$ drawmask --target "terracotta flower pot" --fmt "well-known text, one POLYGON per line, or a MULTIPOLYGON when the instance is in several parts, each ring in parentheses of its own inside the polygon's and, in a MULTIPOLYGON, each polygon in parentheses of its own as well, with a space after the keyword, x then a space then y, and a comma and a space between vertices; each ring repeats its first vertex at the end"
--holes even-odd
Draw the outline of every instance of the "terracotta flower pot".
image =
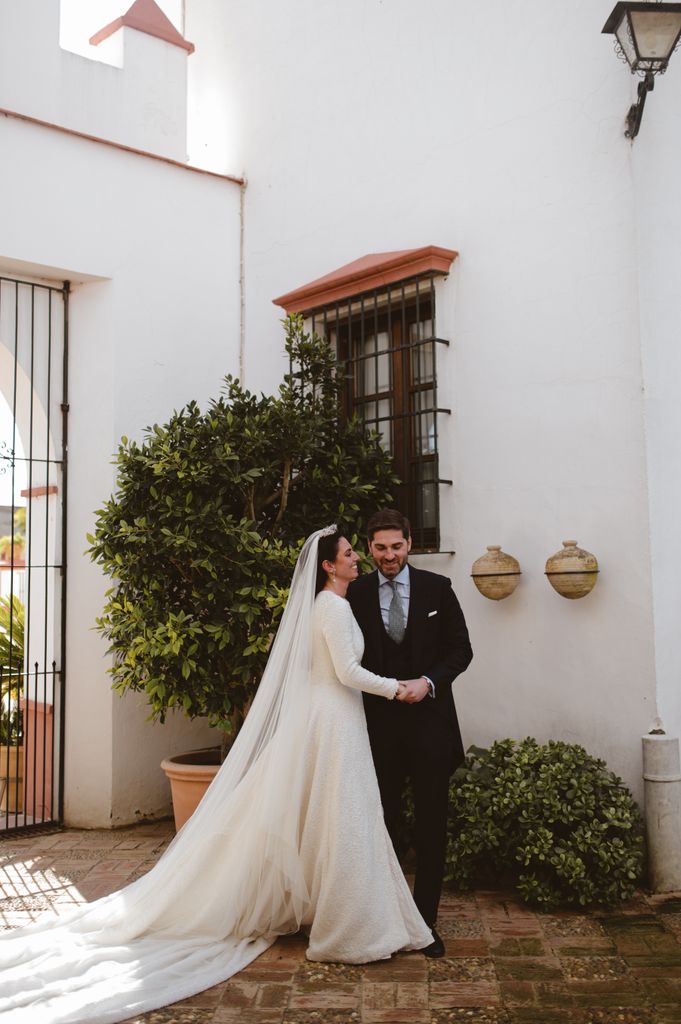
POLYGON ((215 747, 192 751, 168 758, 160 764, 170 781, 175 825, 178 831, 195 810, 220 767, 220 747, 215 747))
POLYGON ((24 762, 24 747, 0 745, 0 791, 2 795, 0 799, 0 812, 9 813, 23 811, 24 782, 23 776, 24 762))

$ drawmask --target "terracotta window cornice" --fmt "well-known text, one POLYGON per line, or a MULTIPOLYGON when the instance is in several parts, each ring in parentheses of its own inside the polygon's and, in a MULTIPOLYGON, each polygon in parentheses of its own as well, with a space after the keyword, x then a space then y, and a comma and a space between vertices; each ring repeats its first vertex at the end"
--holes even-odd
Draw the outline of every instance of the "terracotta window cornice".
POLYGON ((273 299, 273 304, 283 307, 287 314, 298 313, 308 313, 323 306, 378 288, 385 287, 403 280, 423 274, 447 274, 458 253, 452 250, 432 245, 418 248, 389 252, 368 254, 296 289, 273 299))

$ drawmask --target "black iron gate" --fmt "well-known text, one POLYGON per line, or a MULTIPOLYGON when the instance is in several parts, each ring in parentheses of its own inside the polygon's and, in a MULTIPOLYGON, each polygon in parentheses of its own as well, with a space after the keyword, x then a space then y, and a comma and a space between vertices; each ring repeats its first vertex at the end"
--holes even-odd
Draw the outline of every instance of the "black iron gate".
POLYGON ((68 283, 58 286, 0 276, 0 834, 59 823, 63 816, 65 648, 68 367, 68 283))

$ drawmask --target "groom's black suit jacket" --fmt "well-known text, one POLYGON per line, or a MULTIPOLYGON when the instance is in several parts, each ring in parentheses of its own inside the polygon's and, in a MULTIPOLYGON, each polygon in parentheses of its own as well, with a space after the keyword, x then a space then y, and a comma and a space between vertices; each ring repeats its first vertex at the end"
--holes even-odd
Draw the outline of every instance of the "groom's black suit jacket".
MULTIPOLYGON (((473 655, 463 614, 448 578, 409 565, 410 593, 404 668, 410 671, 400 678, 414 678, 424 675, 431 679, 435 688, 435 697, 426 696, 420 703, 408 704, 364 693, 365 710, 372 742, 386 738, 396 729, 411 733, 416 744, 444 743, 448 746, 454 767, 463 760, 464 752, 451 686, 452 681, 468 667, 473 655)), ((382 640, 383 627, 378 592, 378 572, 374 571, 350 584, 347 597, 364 636, 365 648, 362 665, 377 674, 384 674, 384 646, 382 640)))

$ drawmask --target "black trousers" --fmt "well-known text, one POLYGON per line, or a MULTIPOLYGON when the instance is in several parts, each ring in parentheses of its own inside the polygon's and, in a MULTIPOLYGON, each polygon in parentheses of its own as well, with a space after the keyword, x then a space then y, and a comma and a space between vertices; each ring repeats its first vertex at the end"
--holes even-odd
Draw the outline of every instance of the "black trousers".
MULTIPOLYGON (((439 737, 414 735, 403 729, 387 731, 369 728, 369 734, 387 828, 397 852, 397 839, 403 814, 403 794, 407 778, 412 782, 415 816, 414 840, 417 864, 413 899, 425 921, 431 928, 436 922, 446 860, 449 780, 452 769, 452 753, 453 739, 445 733, 439 737)), ((445 730, 449 729, 446 723, 438 723, 445 730)))

